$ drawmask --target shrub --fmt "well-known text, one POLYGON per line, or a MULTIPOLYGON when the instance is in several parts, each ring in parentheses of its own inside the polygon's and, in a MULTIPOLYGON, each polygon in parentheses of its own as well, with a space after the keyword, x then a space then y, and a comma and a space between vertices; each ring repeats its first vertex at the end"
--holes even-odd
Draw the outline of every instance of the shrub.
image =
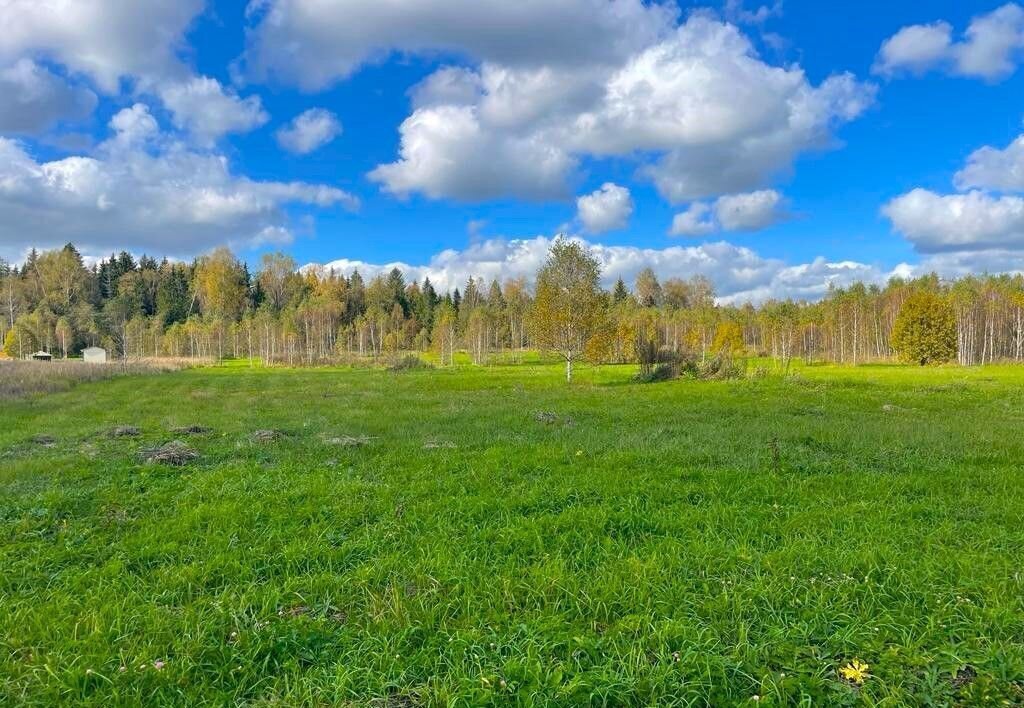
POLYGON ((957 355, 957 338, 955 314, 948 300, 928 291, 918 291, 909 296, 901 308, 894 324, 891 339, 892 346, 904 361, 921 365, 938 364, 952 360, 957 355))
POLYGON ((388 367, 388 370, 394 372, 401 372, 405 371, 433 369, 434 367, 429 363, 425 361, 418 356, 413 354, 408 354, 392 361, 388 367))
POLYGON ((739 378, 744 374, 743 366, 730 356, 725 353, 702 360, 691 356, 680 355, 672 357, 662 356, 662 362, 646 370, 642 369, 633 379, 640 383, 652 383, 676 379, 681 377, 699 380, 721 380, 739 378))

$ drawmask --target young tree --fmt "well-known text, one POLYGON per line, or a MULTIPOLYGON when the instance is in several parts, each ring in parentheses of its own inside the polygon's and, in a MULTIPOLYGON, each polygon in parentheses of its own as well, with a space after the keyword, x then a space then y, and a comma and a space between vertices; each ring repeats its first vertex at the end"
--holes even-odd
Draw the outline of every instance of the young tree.
POLYGON ((662 288, 653 270, 649 266, 640 271, 636 278, 635 289, 636 297, 640 305, 644 307, 656 307, 662 304, 662 288))
POLYGON ((573 363, 583 356, 591 339, 597 335, 604 324, 608 301, 600 287, 600 264, 591 252, 579 243, 560 238, 552 245, 548 258, 537 275, 536 293, 531 313, 530 324, 534 340, 541 349, 556 352, 566 361, 566 381, 571 383, 573 363))
POLYGON ((195 285, 204 313, 218 319, 236 320, 243 310, 247 294, 243 268, 228 249, 220 247, 198 261, 194 277, 195 285))
POLYGON ((954 310, 947 299, 931 291, 919 290, 906 299, 895 321, 891 338, 892 345, 903 360, 921 365, 937 364, 952 360, 957 354, 957 325, 954 310))

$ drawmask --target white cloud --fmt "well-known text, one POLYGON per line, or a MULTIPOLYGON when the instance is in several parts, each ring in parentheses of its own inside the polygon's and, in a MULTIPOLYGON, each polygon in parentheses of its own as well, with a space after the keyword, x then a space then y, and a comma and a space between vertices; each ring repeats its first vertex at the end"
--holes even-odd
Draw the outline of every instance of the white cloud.
POLYGON ((395 52, 451 53, 519 68, 551 65, 565 67, 618 61, 670 31, 679 12, 674 3, 646 3, 641 0, 405 0, 335 0, 327 4, 321 0, 261 0, 250 5, 248 14, 254 23, 243 62, 250 75, 260 79, 270 74, 309 90, 321 89, 335 81, 349 76, 364 63, 382 60, 395 52))
POLYGON ((378 167, 371 176, 393 193, 421 192, 433 198, 484 199, 502 196, 560 198, 581 156, 662 155, 658 163, 642 169, 669 201, 678 202, 757 188, 776 175, 788 171, 798 153, 830 146, 833 127, 856 117, 872 103, 875 89, 847 75, 833 76, 815 88, 798 67, 780 68, 763 63, 748 40, 735 27, 698 14, 661 40, 637 52, 618 65, 518 68, 485 62, 479 70, 443 69, 413 92, 415 112, 402 124, 400 155, 396 162, 378 167))
POLYGON ((159 96, 172 115, 174 123, 179 129, 186 130, 202 143, 208 145, 213 143, 225 134, 248 132, 266 123, 269 118, 258 96, 240 97, 232 91, 226 90, 216 79, 196 76, 183 81, 166 83, 158 89, 159 96))
POLYGON ((957 75, 995 80, 1005 78, 1015 71, 1024 51, 1024 8, 1015 3, 1008 3, 987 14, 973 18, 960 41, 953 42, 951 25, 945 21, 904 27, 884 42, 876 59, 874 71, 886 75, 893 75, 904 71, 917 74, 937 69, 957 75))
POLYGON ((115 145, 121 149, 141 146, 158 136, 160 132, 158 123, 151 114, 148 107, 142 103, 135 103, 132 107, 123 109, 113 116, 108 125, 115 134, 107 145, 111 147, 115 145))
POLYGON ((627 226, 634 209, 634 205, 629 189, 607 181, 599 189, 589 194, 577 198, 578 219, 589 233, 595 234, 613 230, 623 229, 627 226))
POLYGON ((556 146, 547 143, 537 136, 502 135, 491 131, 481 124, 474 107, 446 106, 417 110, 401 124, 401 154, 398 162, 379 166, 370 173, 370 178, 382 184, 387 191, 400 196, 419 192, 436 199, 449 197, 464 200, 482 200, 512 196, 530 199, 541 199, 566 195, 565 177, 576 165, 575 159, 556 146))
POLYGON ((704 236, 719 230, 732 231, 758 231, 785 220, 788 216, 784 210, 784 200, 781 194, 775 190, 759 190, 754 192, 729 195, 724 195, 711 204, 694 201, 686 211, 675 215, 669 234, 676 236, 704 236))
POLYGON ((715 232, 720 227, 711 219, 711 206, 703 202, 693 202, 686 211, 676 214, 673 219, 669 232, 673 236, 704 236, 715 232))
POLYGON ((724 10, 725 17, 733 22, 760 25, 772 18, 781 16, 783 12, 783 0, 776 0, 770 5, 759 5, 753 10, 746 9, 744 0, 727 0, 724 10))
POLYGON ((278 130, 276 134, 277 141, 284 149, 297 154, 307 154, 316 150, 334 140, 342 131, 342 126, 336 115, 329 111, 321 108, 313 108, 302 113, 287 125, 278 130))
MULTIPOLYGON (((618 277, 632 283, 641 269, 651 267, 661 279, 704 275, 714 283, 720 303, 739 303, 777 298, 819 299, 827 293, 830 285, 843 286, 857 281, 884 282, 890 275, 872 266, 854 262, 832 263, 820 258, 806 264, 788 265, 781 261, 762 257, 752 250, 723 242, 687 247, 674 246, 662 249, 647 249, 628 246, 607 246, 576 239, 590 247, 603 266, 602 277, 605 288, 611 288, 618 277)), ((440 291, 463 287, 469 277, 481 277, 486 281, 516 277, 532 279, 547 256, 553 240, 545 235, 528 239, 493 239, 473 244, 462 250, 444 250, 422 266, 399 262, 379 264, 343 259, 317 266, 348 274, 357 269, 365 278, 384 273, 396 267, 403 271, 407 278, 420 281, 427 276, 440 291)))
POLYGON ((3 99, 0 103, 0 132, 36 134, 45 131, 61 120, 73 120, 86 118, 94 109, 98 100, 93 92, 85 88, 76 86, 42 66, 23 57, 8 68, 0 68, 0 95, 3 99))
POLYGON ((917 74, 925 72, 952 55, 952 27, 949 23, 940 21, 932 24, 915 25, 904 27, 883 43, 876 60, 874 70, 878 73, 889 75, 902 70, 917 74))
POLYGON ((919 188, 892 200, 883 207, 883 214, 889 218, 896 229, 907 237, 919 251, 926 253, 944 251, 962 251, 1024 248, 1024 199, 1016 196, 995 197, 979 191, 972 191, 965 194, 942 195, 919 188))
POLYGON ((187 73, 178 57, 184 33, 194 18, 204 8, 205 0, 36 0, 5 0, 2 11, 3 30, 0 34, 0 63, 12 62, 23 57, 43 57, 67 66, 73 72, 88 75, 107 93, 116 94, 122 77, 181 78, 187 73))
POLYGON ((987 146, 980 148, 970 155, 964 168, 954 175, 954 183, 958 189, 963 190, 974 188, 989 189, 1000 191, 1024 191, 1024 135, 1021 135, 1003 150, 987 146))
POLYGON ((749 193, 723 196, 716 201, 714 209, 716 218, 723 229, 729 231, 757 231, 775 224, 786 217, 782 210, 782 195, 774 190, 760 190, 749 193))
POLYGON ((160 133, 156 122, 142 103, 120 112, 111 121, 113 136, 90 157, 76 156, 49 162, 36 161, 17 141, 0 139, 0 250, 13 254, 28 246, 47 247, 73 241, 88 252, 118 248, 177 256, 191 255, 220 243, 262 243, 287 239, 288 207, 358 208, 357 198, 335 187, 297 182, 261 182, 232 174, 226 156, 197 151, 160 133))

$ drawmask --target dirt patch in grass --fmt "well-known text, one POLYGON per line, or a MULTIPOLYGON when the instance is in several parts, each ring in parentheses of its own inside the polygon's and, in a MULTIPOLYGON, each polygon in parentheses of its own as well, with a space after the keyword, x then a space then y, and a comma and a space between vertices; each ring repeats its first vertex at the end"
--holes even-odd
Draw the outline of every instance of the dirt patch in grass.
POLYGON ((114 438, 129 437, 135 437, 139 436, 141 431, 138 427, 129 425, 121 425, 123 426, 118 426, 110 430, 109 435, 114 438))
POLYGON ((200 425, 191 425, 189 426, 185 426, 173 428, 171 432, 181 435, 200 435, 212 432, 212 428, 200 425))
POLYGON ((56 444, 56 440, 53 436, 45 434, 39 434, 30 438, 30 442, 35 445, 46 447, 52 447, 56 444))
POLYGON ((363 435, 355 436, 343 435, 325 439, 326 444, 344 447, 360 447, 368 445, 372 442, 374 438, 363 435))
POLYGON ((164 445, 156 448, 143 450, 140 455, 147 464, 160 464, 172 466, 182 466, 199 458, 199 453, 181 441, 174 440, 164 445))
POLYGON ((267 429, 265 430, 258 430, 253 433, 251 437, 253 442, 262 443, 272 442, 287 437, 287 434, 278 430, 267 429))
POLYGON ((958 690, 963 688, 974 682, 977 677, 977 672, 975 668, 969 664, 960 668, 953 677, 951 683, 953 689, 958 690))
POLYGON ((423 449, 455 449, 457 448, 456 444, 450 441, 431 439, 424 442, 423 449))

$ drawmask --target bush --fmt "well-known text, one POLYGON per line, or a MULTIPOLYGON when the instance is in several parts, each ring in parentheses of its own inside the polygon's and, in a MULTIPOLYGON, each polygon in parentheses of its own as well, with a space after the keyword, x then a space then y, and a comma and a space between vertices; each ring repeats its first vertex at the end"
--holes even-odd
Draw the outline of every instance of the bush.
POLYGON ((957 337, 955 313, 947 299, 928 291, 919 291, 909 296, 900 309, 894 324, 891 339, 892 345, 902 360, 922 366, 947 362, 957 356, 957 337))
POLYGON ((725 353, 702 360, 692 356, 678 355, 670 358, 663 356, 664 361, 648 369, 642 369, 633 379, 640 383, 652 383, 676 379, 681 377, 699 380, 721 380, 738 378, 744 375, 744 367, 729 355, 725 353))
POLYGON ((425 361, 418 356, 413 354, 408 354, 392 361, 388 367, 388 371, 399 372, 417 370, 425 370, 434 368, 431 364, 425 361))

